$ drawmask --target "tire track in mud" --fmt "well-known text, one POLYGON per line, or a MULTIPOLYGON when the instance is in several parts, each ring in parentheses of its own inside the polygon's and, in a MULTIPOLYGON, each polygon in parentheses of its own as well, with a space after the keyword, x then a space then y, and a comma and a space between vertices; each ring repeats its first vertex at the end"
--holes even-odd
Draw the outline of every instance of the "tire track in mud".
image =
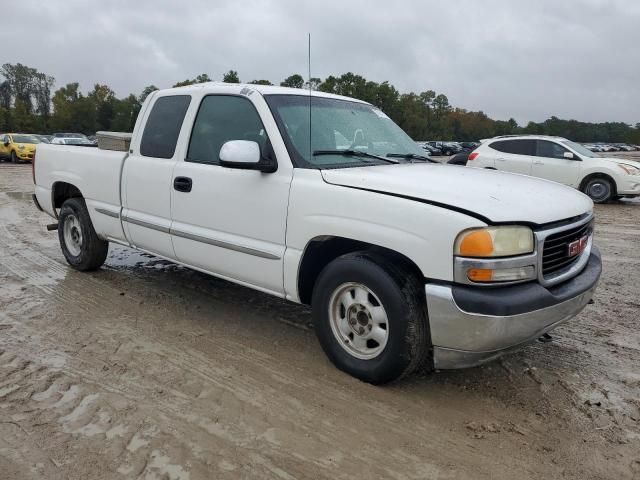
MULTIPOLYGON (((296 392, 318 388, 317 382, 309 380, 301 368, 295 376, 284 375, 279 362, 257 350, 248 349, 241 343, 235 343, 226 338, 222 343, 209 339, 204 341, 213 345, 217 352, 225 356, 223 364, 250 363, 258 376, 229 375, 229 370, 211 364, 210 359, 191 350, 187 356, 182 349, 159 342, 155 349, 162 352, 162 361, 180 371, 186 371, 195 376, 210 389, 221 391, 234 398, 239 405, 246 405, 239 414, 244 415, 251 409, 258 411, 283 401, 281 389, 270 385, 275 382, 279 387, 295 387, 296 392)), ((434 427, 427 428, 423 425, 413 425, 413 433, 407 437, 406 426, 397 422, 403 416, 401 411, 392 412, 384 405, 361 399, 370 415, 383 424, 379 427, 407 441, 408 437, 418 444, 422 435, 434 436, 434 427)), ((89 307, 82 304, 87 295, 95 293, 96 287, 108 292, 109 286, 100 284, 86 288, 73 281, 73 290, 64 294, 63 298, 67 315, 74 316, 73 309, 80 309, 82 314, 93 308, 97 311, 113 309, 112 297, 102 294, 89 307)), ((192 415, 181 417, 182 421, 213 435, 219 435, 231 439, 236 448, 248 448, 252 435, 242 431, 229 431, 234 425, 222 426, 204 415, 192 415)), ((137 391, 138 382, 123 382, 123 378, 117 378, 117 385, 100 382, 100 388, 121 394, 134 401, 144 398, 149 392, 137 391)), ((340 385, 332 384, 333 390, 324 393, 337 402, 333 417, 336 425, 341 416, 349 417, 349 409, 345 410, 338 405, 351 403, 355 400, 340 389, 340 385)), ((178 391, 172 391, 170 400, 160 408, 169 415, 180 418, 180 405, 189 404, 178 391)), ((67 361, 64 368, 71 374, 80 378, 87 377, 87 371, 100 369, 103 363, 82 358, 82 363, 89 363, 90 367, 72 368, 67 361)), ((377 449, 363 447, 357 457, 358 462, 373 464, 379 453, 377 449)), ((31 254, 26 257, 40 266, 51 262, 39 254, 31 254)), ((324 445, 339 445, 340 435, 322 437, 324 445)), ((302 430, 310 438, 314 433, 314 419, 308 419, 309 426, 302 430)), ((303 408, 299 401, 291 401, 288 410, 299 413, 303 408)), ((397 456, 398 466, 407 464, 406 452, 398 451, 397 456)), ((139 332, 120 326, 122 335, 132 338, 139 332)), ((426 463, 417 456, 412 456, 416 472, 426 463)), ((268 425, 273 422, 274 411, 268 422, 266 418, 260 419, 268 431, 268 425)), ((278 418, 286 428, 290 413, 278 418)), ((47 338, 43 337, 36 344, 40 347, 47 345, 47 338)), ((43 293, 60 297, 58 292, 44 290, 43 293)), ((103 330, 99 336, 110 336, 112 332, 103 330)), ((277 444, 272 444, 269 451, 278 452, 277 444)), ((314 463, 308 457, 297 461, 314 463)), ((49 348, 56 348, 56 341, 51 341, 49 348)), ((287 452, 281 452, 281 458, 289 457, 287 452)), ((375 441, 375 433, 370 433, 371 440, 375 441)), ((112 294, 117 296, 117 289, 112 289, 112 294)), ((438 456, 448 456, 443 452, 439 452, 438 456)), ((450 464, 456 464, 453 455, 450 464)), ((91 380, 84 378, 82 384, 91 380)), ((324 418, 324 423, 333 423, 324 418)), ((260 465, 266 462, 256 460, 260 465)), ((362 434, 354 430, 353 434, 362 434)), ((251 423, 261 423, 255 420, 251 423)))
MULTIPOLYGON (((196 375, 200 380, 213 386, 217 389, 222 389, 235 397, 240 404, 245 404, 254 409, 264 409, 270 403, 282 398, 274 388, 269 389, 266 384, 256 385, 254 381, 240 381, 233 379, 224 371, 218 371, 211 365, 203 369, 201 365, 207 365, 207 359, 201 356, 194 358, 193 353, 186 355, 179 349, 166 345, 162 345, 158 348, 164 352, 164 361, 177 369, 188 370, 191 375, 196 375), (270 398, 266 401, 260 398, 264 395, 259 393, 261 389, 270 390, 270 398), (228 376, 230 381, 224 381, 228 376)), ((25 248, 13 238, 11 244, 2 239, 5 245, 11 248, 18 248, 21 257, 32 262, 33 266, 22 260, 16 268, 16 261, 10 262, 6 257, 0 258, 0 262, 12 272, 17 273, 24 280, 29 281, 46 295, 54 295, 60 300, 59 290, 43 286, 41 282, 35 281, 31 267, 53 266, 52 271, 59 270, 55 262, 34 251, 24 256, 25 248)), ((62 296, 67 316, 74 314, 69 308, 81 310, 81 314, 91 310, 98 311, 113 308, 112 301, 105 295, 101 295, 90 302, 85 302, 90 291, 95 294, 96 287, 104 288, 104 285, 93 285, 86 290, 74 282, 74 290, 66 290, 62 296)), ((236 447, 246 447, 252 436, 241 432, 225 432, 225 429, 204 418, 193 415, 183 416, 182 420, 195 425, 207 432, 225 436, 229 439, 235 438, 236 447)), ((243 352, 241 343, 231 346, 216 343, 217 349, 236 361, 240 360, 254 362, 259 361, 263 370, 270 364, 265 362, 269 357, 255 351, 243 352)), ((117 386, 101 382, 99 387, 111 392, 125 393, 131 400, 131 393, 136 391, 136 383, 129 383, 123 388, 123 380, 119 377, 117 386)), ((162 410, 175 416, 180 415, 179 400, 181 395, 174 390, 171 400, 163 405, 162 410)), ((297 383, 295 378, 286 379, 277 368, 269 367, 266 372, 272 378, 279 377, 280 381, 290 385, 297 383)), ((86 377, 87 367, 77 369, 65 365, 64 369, 74 376, 86 377)), ((91 424, 77 425, 73 432, 92 431, 91 424)), ((48 344, 47 340, 45 336, 36 343, 40 349, 48 344)), ((83 363, 93 363, 91 369, 100 368, 100 362, 89 362, 83 357, 83 363)), ((146 392, 140 392, 135 400, 144 398, 146 392)), ((48 347, 53 349, 58 345, 53 340, 48 347)), ((268 465, 265 459, 260 460, 256 457, 258 463, 268 465)), ((127 336, 134 336, 136 332, 122 332, 127 336)), ((59 409, 62 405, 60 399, 54 406, 59 409)), ((89 379, 85 378, 82 383, 88 383, 89 379)), ((112 332, 102 332, 108 335, 112 332)), ((144 463, 150 463, 150 458, 144 463)))

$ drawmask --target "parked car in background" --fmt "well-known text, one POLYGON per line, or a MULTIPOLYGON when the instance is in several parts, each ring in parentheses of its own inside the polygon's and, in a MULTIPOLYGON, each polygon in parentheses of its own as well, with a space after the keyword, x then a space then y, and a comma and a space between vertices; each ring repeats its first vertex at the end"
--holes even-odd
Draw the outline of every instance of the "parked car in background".
POLYGON ((28 162, 32 161, 34 157, 36 145, 42 142, 35 135, 8 133, 0 135, 0 159, 5 160, 9 160, 13 163, 28 162))
POLYGON ((596 154, 580 144, 561 137, 527 135, 521 136, 496 137, 485 141, 469 155, 467 166, 512 172, 547 179, 576 188, 589 196, 596 204, 623 197, 635 197, 640 195, 640 163, 622 158, 606 158, 596 154))
POLYGON ((598 145, 592 144, 583 144, 583 146, 593 152, 602 152, 604 151, 602 147, 598 145))
POLYGON ((62 132, 58 132, 53 134, 53 138, 80 138, 87 139, 87 135, 80 133, 62 132))
POLYGON ((447 162, 447 164, 457 165, 461 165, 463 166, 467 164, 468 158, 471 152, 469 151, 463 151, 461 152, 456 154, 451 157, 447 162))
POLYGON ((449 156, 458 153, 462 150, 462 147, 458 144, 454 142, 432 141, 428 141, 427 144, 433 147, 440 149, 444 155, 449 156))
POLYGON ((602 152, 614 152, 619 150, 618 148, 612 145, 606 144, 599 144, 599 148, 600 147, 602 152))
POLYGON ((98 145, 93 143, 86 138, 76 137, 54 137, 50 143, 56 145, 66 145, 95 146, 98 145))
POLYGON ((443 154, 441 149, 432 146, 428 144, 425 144, 421 147, 425 150, 432 156, 442 156, 443 154))
POLYGON ((467 151, 471 151, 478 147, 481 144, 478 142, 459 142, 460 147, 462 147, 462 149, 467 151))
POLYGON ((54 137, 47 135, 35 134, 32 136, 34 136, 40 140, 42 144, 43 143, 51 143, 51 139, 54 137))
POLYGON ((631 151, 635 151, 635 148, 632 147, 626 144, 615 144, 615 145, 619 150, 620 151, 624 151, 628 152, 631 151))
POLYGON ((580 312, 592 298, 601 272, 601 257, 593 242, 593 203, 589 198, 559 184, 516 175, 457 168, 430 162, 423 152, 385 113, 363 101, 320 92, 270 86, 206 83, 202 85, 155 91, 144 101, 128 148, 121 151, 44 145, 34 164, 35 204, 55 219, 61 250, 70 266, 81 271, 95 270, 105 262, 110 242, 137 248, 181 264, 293 302, 311 305, 314 329, 324 351, 337 367, 364 381, 381 384, 420 369, 462 368, 487 362, 510 349, 532 341, 580 312), (353 141, 349 149, 340 149, 334 131, 353 141), (317 109, 312 123, 307 108, 317 109))

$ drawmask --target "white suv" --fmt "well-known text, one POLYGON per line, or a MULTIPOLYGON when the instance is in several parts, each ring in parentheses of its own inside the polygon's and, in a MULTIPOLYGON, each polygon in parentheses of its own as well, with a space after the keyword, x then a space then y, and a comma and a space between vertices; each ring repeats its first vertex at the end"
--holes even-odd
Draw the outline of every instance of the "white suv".
POLYGON ((561 137, 530 135, 521 136, 502 136, 482 141, 481 145, 469 155, 467 166, 505 171, 547 179, 576 188, 589 196, 597 204, 624 197, 635 197, 640 195, 640 163, 622 158, 605 158, 600 156, 581 145, 561 137))

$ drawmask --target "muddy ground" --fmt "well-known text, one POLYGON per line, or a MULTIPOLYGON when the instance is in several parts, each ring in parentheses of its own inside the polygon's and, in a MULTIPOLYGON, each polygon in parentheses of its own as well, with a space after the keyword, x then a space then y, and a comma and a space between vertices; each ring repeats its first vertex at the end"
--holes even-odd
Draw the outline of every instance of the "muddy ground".
POLYGON ((555 332, 552 344, 535 344, 479 369, 416 375, 386 387, 371 387, 336 370, 325 358, 312 332, 309 310, 124 248, 112 245, 106 265, 95 273, 83 274, 66 267, 55 233, 44 230, 50 219, 35 209, 28 196, 32 190, 30 166, 0 166, 0 479, 205 479, 244 478, 541 479, 640 479, 640 201, 626 201, 597 207, 596 240, 603 253, 604 272, 594 304, 555 332))

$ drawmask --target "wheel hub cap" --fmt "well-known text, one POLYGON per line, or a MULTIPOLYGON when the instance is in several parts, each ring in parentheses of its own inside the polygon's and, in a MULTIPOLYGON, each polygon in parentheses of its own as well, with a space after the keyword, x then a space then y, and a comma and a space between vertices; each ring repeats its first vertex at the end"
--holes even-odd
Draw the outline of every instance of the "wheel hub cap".
POLYGON ((388 321, 386 313, 380 301, 371 290, 362 284, 352 283, 347 283, 338 287, 331 296, 329 309, 332 332, 339 343, 348 353, 357 358, 364 359, 370 359, 376 357, 383 351, 388 339, 388 321))
POLYGON ((74 256, 79 256, 81 252, 83 239, 82 232, 78 218, 74 215, 70 215, 65 218, 65 221, 63 227, 63 233, 65 244, 69 252, 74 256))
POLYGON ((608 188, 604 184, 600 183, 593 183, 590 187, 589 193, 592 198, 602 198, 606 196, 608 192, 608 188))

